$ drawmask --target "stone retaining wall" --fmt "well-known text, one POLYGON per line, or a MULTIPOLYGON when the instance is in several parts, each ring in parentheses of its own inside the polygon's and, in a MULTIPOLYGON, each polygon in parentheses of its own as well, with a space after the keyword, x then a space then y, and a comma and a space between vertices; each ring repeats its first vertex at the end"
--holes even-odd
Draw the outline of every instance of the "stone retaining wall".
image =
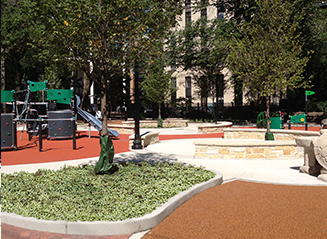
MULTIPOLYGON (((225 139, 260 139, 264 140, 265 138, 266 129, 253 129, 233 128, 228 128, 223 130, 225 139)), ((272 129, 271 132, 273 132, 275 140, 295 140, 296 137, 319 136, 319 132, 306 131, 294 130, 276 130, 272 129)))
POLYGON ((284 159, 299 158, 303 157, 303 148, 296 145, 295 141, 240 141, 222 140, 217 141, 199 142, 194 142, 195 146, 195 158, 227 159, 284 159))
POLYGON ((218 122, 218 124, 214 125, 199 125, 198 128, 198 133, 204 134, 207 133, 220 133, 224 131, 224 129, 233 127, 231 122, 218 122))
MULTIPOLYGON (((170 128, 177 127, 187 127, 188 125, 188 120, 181 120, 165 119, 167 120, 163 120, 163 127, 172 127, 170 128)), ((157 120, 141 120, 140 123, 140 127, 143 128, 157 128, 158 122, 157 120)), ((124 120, 123 125, 129 126, 133 126, 134 128, 134 121, 125 121, 124 120)))

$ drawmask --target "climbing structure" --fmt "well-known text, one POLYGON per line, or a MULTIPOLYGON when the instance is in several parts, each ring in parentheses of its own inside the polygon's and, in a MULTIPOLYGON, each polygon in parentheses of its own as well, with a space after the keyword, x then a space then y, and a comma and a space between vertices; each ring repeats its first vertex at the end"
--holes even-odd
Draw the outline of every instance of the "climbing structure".
MULTIPOLYGON (((15 120, 14 122, 15 114, 16 113, 4 113, 2 114, 1 115, 1 149, 12 148, 16 149, 17 145, 16 129, 15 120)), ((9 91, 2 91, 1 94, 1 103, 9 103, 13 104, 14 102, 13 92, 9 91)))

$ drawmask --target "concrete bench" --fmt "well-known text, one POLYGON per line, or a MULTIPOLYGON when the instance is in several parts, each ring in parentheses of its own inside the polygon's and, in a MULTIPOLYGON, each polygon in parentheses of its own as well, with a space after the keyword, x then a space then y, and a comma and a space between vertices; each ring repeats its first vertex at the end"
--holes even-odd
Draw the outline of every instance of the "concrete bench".
POLYGON ((308 174, 316 176, 321 180, 327 182, 327 129, 322 129, 320 133, 322 134, 318 137, 300 137, 296 138, 296 144, 304 148, 304 165, 300 167, 300 172, 308 173, 308 174))
POLYGON ((327 117, 325 120, 324 118, 321 122, 321 129, 327 129, 327 117))
POLYGON ((315 157, 314 150, 314 141, 319 137, 297 137, 295 140, 296 144, 304 148, 304 165, 300 167, 300 172, 307 173, 316 176, 320 174, 321 167, 318 163, 315 157))
MULTIPOLYGON (((159 142, 159 132, 148 132, 146 133, 141 135, 141 143, 143 147, 144 148, 151 144, 154 144, 159 142)), ((130 135, 129 138, 129 148, 131 149, 132 146, 135 138, 135 135, 130 135)))

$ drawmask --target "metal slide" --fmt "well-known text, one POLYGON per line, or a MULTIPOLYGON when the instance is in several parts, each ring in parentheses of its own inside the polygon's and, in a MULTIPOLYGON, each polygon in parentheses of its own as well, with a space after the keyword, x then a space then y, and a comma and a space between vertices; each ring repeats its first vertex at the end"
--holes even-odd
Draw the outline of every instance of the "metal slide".
MULTIPOLYGON (((102 122, 98 119, 89 113, 83 110, 79 107, 80 101, 81 101, 79 96, 76 95, 76 103, 77 113, 82 117, 89 123, 97 130, 102 133, 102 122)), ((108 132, 109 136, 116 137, 120 136, 119 135, 118 131, 112 130, 108 128, 108 132)))

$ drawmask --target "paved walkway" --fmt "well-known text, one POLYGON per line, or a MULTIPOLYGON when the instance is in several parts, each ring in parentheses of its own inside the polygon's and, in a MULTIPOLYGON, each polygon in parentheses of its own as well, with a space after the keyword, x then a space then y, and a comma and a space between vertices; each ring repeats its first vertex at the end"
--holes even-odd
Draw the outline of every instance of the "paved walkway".
MULTIPOLYGON (((196 135, 196 127, 190 127, 182 129, 160 129, 161 140, 160 143, 148 146, 145 150, 122 152, 115 155, 115 162, 130 160, 137 161, 147 160, 164 161, 179 161, 197 165, 201 165, 209 169, 217 170, 223 174, 224 178, 224 182, 233 182, 216 187, 218 191, 214 193, 217 200, 226 193, 225 189, 236 194, 229 193, 230 197, 229 199, 233 199, 239 190, 250 185, 248 192, 253 192, 245 195, 251 202, 250 195, 254 195, 258 198, 264 196, 259 191, 267 192, 266 188, 267 184, 259 184, 254 182, 278 184, 283 184, 286 191, 290 192, 291 188, 299 188, 290 185, 297 185, 324 186, 312 188, 318 188, 317 194, 324 195, 327 191, 326 184, 309 175, 299 173, 298 169, 303 163, 303 159, 273 160, 217 160, 195 159, 193 157, 194 150, 193 139, 164 140, 162 139, 178 138, 205 137, 202 135, 196 135), (246 183, 234 180, 243 180, 250 181, 253 183, 246 183)), ((17 239, 28 238, 115 238, 140 238, 146 233, 141 233, 107 237, 109 236, 80 236, 41 232, 24 229, 7 225, 2 223, 2 238, 13 238, 17 239)), ((203 237, 208 234, 179 234, 175 231, 176 234, 166 234, 167 230, 173 232, 184 226, 177 222, 169 216, 161 223, 150 231, 144 238, 218 238, 220 237, 203 237), (165 227, 161 227, 163 224, 171 226, 165 227), (172 224, 176 226, 173 229, 172 224), (171 222, 167 224, 167 220, 171 222)), ((96 160, 96 157, 92 158, 62 162, 16 165, 9 166, 9 158, 3 157, 6 165, 2 167, 2 172, 11 172, 23 169, 29 171, 33 171, 40 167, 57 168, 67 163, 76 165, 84 161, 96 160)), ((306 195, 307 202, 302 205, 319 205, 315 208, 309 207, 311 211, 306 213, 312 215, 326 215, 325 211, 321 214, 320 208, 324 206, 317 201, 320 196, 314 197, 315 194, 309 191, 311 187, 303 187, 305 192, 299 191, 300 195, 293 196, 295 199, 302 195, 306 195)), ((202 209, 209 199, 205 197, 205 191, 194 198, 202 198, 200 201, 200 206, 195 206, 193 199, 187 201, 194 204, 191 208, 195 209, 198 207, 202 209)), ((128 141, 124 135, 121 140, 113 141, 118 145, 127 145, 128 141)), ((240 211, 242 218, 257 208, 250 208, 249 211, 240 211)), ((249 203, 249 201, 241 202, 244 195, 236 198, 239 199, 234 206, 239 203, 243 205, 249 203)), ((242 228, 248 224, 238 220, 235 226, 242 228)), ((269 197, 279 198, 286 195, 275 193, 269 188, 273 195, 269 197)), ((226 213, 226 215, 220 212, 219 217, 225 218, 227 216, 235 213, 226 213)), ((183 215, 182 211, 177 210, 172 214, 183 215)), ((220 234, 222 238, 230 238, 228 235, 220 234)), ((216 228, 211 225, 206 225, 206 228, 216 228)), ((195 231, 203 231, 201 229, 194 227, 195 231)), ((265 238, 258 235, 252 238, 265 238)), ((213 203, 218 206, 219 202, 217 201, 213 203)), ((16 159, 10 157, 10 162, 16 159)), ((141 133, 149 130, 142 129, 141 133)), ((309 233, 312 237, 316 234, 309 233)), ((273 207, 270 203, 267 207, 273 207)), ((204 221, 210 221, 208 217, 204 221)), ((320 220, 325 223, 327 220, 320 220)), ((217 222, 221 223, 220 218, 217 222)), ((228 205, 232 207, 233 203, 228 205)), ((258 230, 257 227, 252 230, 258 230)), ((158 129, 150 129, 153 131, 158 129)))

